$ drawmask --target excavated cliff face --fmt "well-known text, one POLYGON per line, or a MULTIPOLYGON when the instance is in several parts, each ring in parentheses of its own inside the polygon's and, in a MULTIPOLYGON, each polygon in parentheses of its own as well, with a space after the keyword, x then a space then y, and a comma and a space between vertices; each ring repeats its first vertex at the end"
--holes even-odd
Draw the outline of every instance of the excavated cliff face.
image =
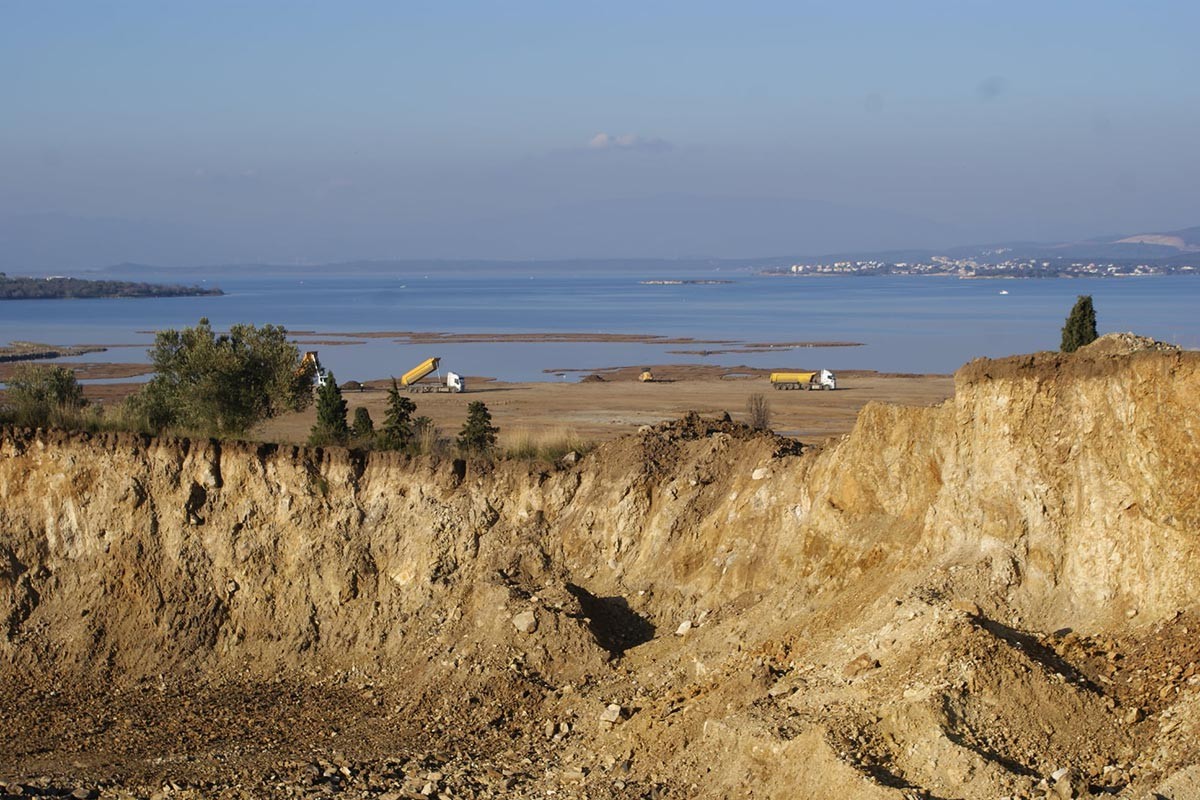
POLYGON ((1145 353, 1123 356, 1024 358, 997 363, 975 362, 960 372, 956 384, 955 423, 958 433, 943 479, 949 488, 935 505, 929 527, 945 545, 989 547, 994 542, 1007 550, 1020 576, 1014 600, 1045 625, 1108 627, 1137 611, 1155 619, 1193 603, 1200 585, 1195 558, 1200 537, 1200 376, 1195 353, 1145 353))
POLYGON ((1196 353, 1153 351, 1107 356, 1084 351, 1074 357, 1052 354, 972 362, 957 373, 955 399, 936 409, 906 409, 877 405, 865 408, 852 435, 820 457, 807 482, 811 507, 824 512, 815 526, 836 540, 858 523, 873 531, 879 521, 888 520, 890 544, 901 545, 895 534, 903 528, 915 531, 910 543, 925 560, 988 558, 994 565, 997 595, 1044 626, 1100 629, 1125 622, 1126 614, 1139 611, 1156 618, 1191 604, 1199 589, 1200 571, 1194 567, 1200 528, 1200 377, 1196 353))
MULTIPOLYGON (((540 729, 537 720, 569 718, 587 734, 567 739, 554 755, 528 751, 547 776, 579 763, 582 796, 622 796, 627 785, 708 796, 821 796, 837 786, 855 796, 993 797, 1079 789, 1189 785, 1184 766, 1199 753, 1184 719, 1198 704, 1189 621, 1200 584, 1200 354, 1152 350, 1119 352, 1103 341, 1072 356, 1049 354, 970 363, 957 374, 955 398, 934 409, 868 405, 851 434, 813 453, 728 422, 687 418, 604 446, 573 465, 480 464, 253 444, 7 430, 0 433, 0 678, 44 675, 106 686, 134 685, 154 675, 203 686, 359 674, 444 713, 473 692, 505 698, 512 741, 540 729), (624 705, 615 727, 595 720, 613 700, 624 705), (606 771, 626 760, 619 782, 606 771)), ((461 709, 460 738, 500 724, 486 700, 478 713, 461 709)), ((24 765, 18 749, 0 771, 24 765)))

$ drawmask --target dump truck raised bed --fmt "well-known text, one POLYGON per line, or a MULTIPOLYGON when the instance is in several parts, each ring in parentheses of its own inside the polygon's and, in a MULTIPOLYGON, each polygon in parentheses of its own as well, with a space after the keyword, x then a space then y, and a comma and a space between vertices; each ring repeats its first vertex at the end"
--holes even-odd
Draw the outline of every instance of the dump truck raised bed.
POLYGON ((408 386, 415 383, 423 378, 433 371, 437 370, 440 364, 440 358, 436 357, 431 357, 410 370, 403 375, 401 379, 401 385, 408 386))
POLYGON ((439 377, 436 381, 422 382, 422 379, 438 369, 441 359, 437 357, 431 357, 407 372, 401 378, 401 385, 405 386, 409 392, 441 392, 460 393, 466 390, 465 383, 460 375, 453 372, 448 372, 444 383, 439 377))
POLYGON ((837 388, 836 377, 831 371, 823 369, 818 371, 808 372, 779 372, 771 374, 770 379, 773 388, 787 390, 795 389, 808 390, 820 389, 833 390, 837 388))

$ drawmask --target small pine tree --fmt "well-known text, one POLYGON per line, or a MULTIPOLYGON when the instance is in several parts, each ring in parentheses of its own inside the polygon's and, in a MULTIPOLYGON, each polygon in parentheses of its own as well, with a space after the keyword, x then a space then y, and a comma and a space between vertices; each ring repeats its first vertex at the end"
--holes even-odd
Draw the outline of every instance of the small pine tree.
POLYGON ((344 444, 348 439, 350 432, 347 422, 347 405, 332 373, 330 372, 324 385, 319 388, 317 394, 317 420, 310 433, 309 444, 316 446, 333 443, 344 444))
POLYGON ((364 443, 368 443, 375 437, 375 430, 373 421, 367 408, 360 406, 355 409, 353 425, 352 423, 351 433, 354 438, 364 443))
POLYGON ((485 404, 481 401, 472 401, 468 407, 468 416, 459 434, 457 441, 458 446, 464 450, 484 453, 494 447, 499 429, 492 425, 492 418, 485 404))
POLYGON ((1061 348, 1062 352, 1072 352, 1094 341, 1098 338, 1096 323, 1096 316, 1091 295, 1080 295, 1070 313, 1062 330, 1061 348))
POLYGON ((412 444, 416 433, 412 415, 417 405, 409 398, 401 394, 394 378, 391 387, 388 391, 387 409, 381 437, 383 447, 390 449, 408 449, 412 444))

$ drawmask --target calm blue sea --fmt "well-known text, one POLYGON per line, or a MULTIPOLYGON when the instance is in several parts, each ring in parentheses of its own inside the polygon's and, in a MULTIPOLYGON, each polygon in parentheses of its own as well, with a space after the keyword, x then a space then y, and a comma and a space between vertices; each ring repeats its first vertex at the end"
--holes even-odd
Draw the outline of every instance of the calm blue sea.
POLYGON ((79 360, 142 361, 153 330, 190 325, 206 315, 217 328, 240 322, 281 324, 295 331, 567 332, 652 334, 756 342, 847 340, 865 343, 862 347, 794 350, 702 356, 667 353, 679 349, 720 349, 719 345, 579 344, 444 344, 435 348, 378 340, 351 346, 314 345, 339 380, 380 378, 399 374, 431 354, 443 357, 443 369, 510 380, 566 380, 547 370, 669 363, 706 363, 777 368, 817 368, 949 373, 975 356, 998 356, 1056 348, 1065 316, 1079 293, 1093 295, 1101 332, 1130 331, 1200 349, 1200 277, 1175 276, 1115 279, 964 280, 940 277, 771 277, 740 271, 687 268, 643 273, 625 270, 600 273, 570 267, 524 274, 517 265, 507 269, 420 273, 268 276, 229 273, 210 280, 228 293, 221 297, 121 300, 12 301, 0 303, 0 341, 27 340, 60 344, 130 345, 79 360), (733 280, 723 285, 642 285, 639 280, 662 279, 733 280))

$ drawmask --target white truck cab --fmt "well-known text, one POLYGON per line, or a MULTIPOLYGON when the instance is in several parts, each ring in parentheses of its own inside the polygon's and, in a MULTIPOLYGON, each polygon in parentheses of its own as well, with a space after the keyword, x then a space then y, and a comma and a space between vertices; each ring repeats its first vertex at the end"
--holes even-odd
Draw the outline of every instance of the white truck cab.
POLYGON ((836 376, 830 371, 826 369, 820 369, 812 379, 812 383, 823 389, 834 390, 837 388, 836 376))

